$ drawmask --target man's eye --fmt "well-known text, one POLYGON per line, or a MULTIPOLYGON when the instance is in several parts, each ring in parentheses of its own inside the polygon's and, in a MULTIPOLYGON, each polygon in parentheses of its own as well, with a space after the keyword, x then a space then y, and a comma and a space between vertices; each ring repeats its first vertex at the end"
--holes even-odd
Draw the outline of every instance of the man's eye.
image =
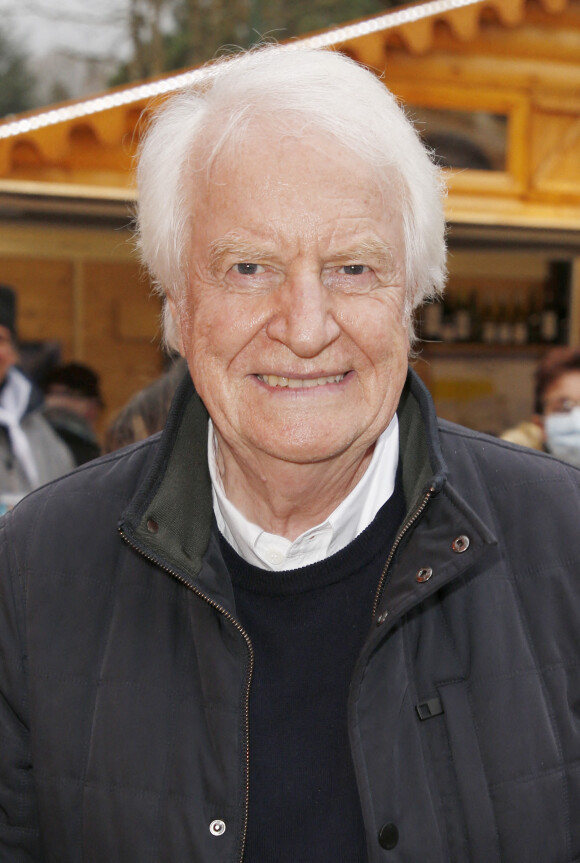
POLYGON ((263 267, 260 265, 252 263, 238 263, 233 266, 234 271, 241 275, 255 275, 263 271, 263 267))
POLYGON ((345 275, 350 275, 354 276, 361 275, 369 270, 365 265, 359 264, 354 265, 344 265, 342 268, 345 275))

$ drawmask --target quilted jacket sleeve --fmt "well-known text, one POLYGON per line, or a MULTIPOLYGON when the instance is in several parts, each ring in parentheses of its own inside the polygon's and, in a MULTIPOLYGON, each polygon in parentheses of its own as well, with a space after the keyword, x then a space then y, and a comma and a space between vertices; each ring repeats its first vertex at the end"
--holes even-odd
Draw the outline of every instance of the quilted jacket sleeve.
POLYGON ((17 569, 13 545, 10 540, 11 515, 0 519, 0 863, 42 863, 40 847, 37 811, 27 721, 26 651, 24 633, 24 592, 20 574, 17 569))

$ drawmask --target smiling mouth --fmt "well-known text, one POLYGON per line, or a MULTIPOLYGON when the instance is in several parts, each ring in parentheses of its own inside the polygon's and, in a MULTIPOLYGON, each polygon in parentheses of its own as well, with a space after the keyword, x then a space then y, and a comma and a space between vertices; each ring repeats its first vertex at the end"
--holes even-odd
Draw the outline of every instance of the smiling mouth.
POLYGON ((346 373, 341 374, 314 378, 291 378, 282 376, 267 374, 257 374, 258 380, 271 387, 285 387, 293 389, 312 388, 323 386, 330 384, 340 383, 345 377, 346 373))

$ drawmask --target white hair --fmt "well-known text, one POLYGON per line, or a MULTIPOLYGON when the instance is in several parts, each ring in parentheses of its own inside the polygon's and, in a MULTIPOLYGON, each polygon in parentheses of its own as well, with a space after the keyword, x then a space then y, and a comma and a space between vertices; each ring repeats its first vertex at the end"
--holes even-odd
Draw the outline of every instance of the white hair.
MULTIPOLYGON (((445 226, 443 210, 444 192, 440 174, 413 126, 389 90, 373 73, 341 54, 332 51, 268 46, 213 62, 207 79, 198 85, 181 90, 166 102, 154 117, 140 147, 137 176, 138 182, 137 239, 143 260, 159 293, 179 305, 183 300, 187 278, 187 249, 196 224, 192 223, 193 174, 207 169, 222 149, 242 141, 247 130, 261 120, 274 123, 285 132, 300 134, 306 128, 331 134, 338 143, 377 170, 377 182, 384 188, 395 189, 403 228, 406 287, 406 312, 412 337, 412 312, 424 301, 442 293, 446 272, 445 226)), ((165 301, 164 325, 166 343, 176 347, 175 324, 165 301)))

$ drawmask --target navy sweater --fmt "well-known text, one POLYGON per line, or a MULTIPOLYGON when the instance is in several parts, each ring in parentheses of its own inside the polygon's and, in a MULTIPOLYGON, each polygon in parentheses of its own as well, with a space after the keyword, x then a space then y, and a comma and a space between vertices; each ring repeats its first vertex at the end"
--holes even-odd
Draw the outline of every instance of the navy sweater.
POLYGON ((347 705, 349 685, 355 663, 371 623, 371 611, 381 572, 404 514, 403 497, 399 481, 394 494, 380 510, 371 525, 344 549, 319 563, 291 571, 271 572, 248 564, 221 538, 222 551, 233 581, 238 618, 248 633, 255 651, 255 668, 250 697, 250 782, 248 833, 244 863, 362 863, 367 860, 365 836, 347 732, 347 705))

